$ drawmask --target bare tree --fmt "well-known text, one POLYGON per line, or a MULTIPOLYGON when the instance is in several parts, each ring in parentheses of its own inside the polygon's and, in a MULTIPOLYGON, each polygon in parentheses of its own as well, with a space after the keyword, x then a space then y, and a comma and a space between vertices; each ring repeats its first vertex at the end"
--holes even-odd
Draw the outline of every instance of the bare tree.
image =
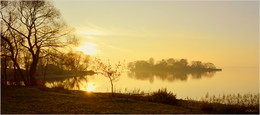
MULTIPOLYGON (((6 61, 7 58, 10 58, 11 59, 13 63, 14 76, 14 80, 18 86, 20 83, 17 79, 16 73, 16 69, 18 70, 19 74, 26 85, 27 84, 28 84, 21 69, 21 68, 17 59, 18 59, 19 49, 20 48, 18 44, 19 43, 16 38, 15 34, 11 32, 6 32, 7 31, 11 31, 7 29, 5 32, 2 32, 1 33, 1 47, 3 52, 1 52, 1 56, 4 56, 6 61)), ((6 71, 7 67, 6 69, 5 67, 5 73, 6 71)), ((1 31, 3 31, 2 28, 1 31)), ((3 66, 6 67, 8 66, 3 66)), ((6 75, 5 77, 7 77, 6 75)))
MULTIPOLYGON (((63 45, 60 38, 68 33, 64 29, 65 25, 60 17, 59 11, 53 6, 51 2, 45 1, 8 1, 4 2, 1 2, 1 5, 4 6, 1 10, 0 15, 1 13, 1 23, 4 29, 11 33, 15 34, 19 40, 19 41, 13 43, 20 43, 15 45, 21 46, 25 50, 29 51, 30 55, 31 61, 29 65, 29 79, 30 77, 29 85, 36 85, 35 78, 35 74, 38 62, 41 56, 45 56, 46 50, 53 49, 56 47, 59 47, 63 45)), ((5 40, 8 44, 12 44, 12 43, 1 31, 1 39, 5 40)), ((15 54, 11 52, 13 59, 14 63, 19 70, 20 65, 15 61, 15 54)), ((12 49, 13 44, 8 46, 12 49)), ((16 49, 18 53, 20 49, 16 49)), ((11 39, 14 39, 14 36, 12 36, 11 39)), ((20 72, 21 76, 24 75, 20 72)))
POLYGON ((120 60, 116 65, 115 63, 114 69, 110 63, 106 64, 105 63, 100 60, 102 59, 95 58, 94 65, 95 63, 95 67, 94 68, 96 72, 101 74, 108 78, 109 78, 109 79, 111 86, 111 93, 113 97, 114 95, 114 82, 118 80, 121 75, 122 71, 123 71, 123 67, 121 63, 120 64, 120 60))
POLYGON ((1 56, 2 54, 1 59, 1 82, 3 85, 7 85, 7 70, 8 66, 7 68, 8 65, 6 64, 10 61, 10 57, 9 59, 7 55, 8 52, 6 48, 7 48, 7 44, 5 42, 1 41, 1 56))

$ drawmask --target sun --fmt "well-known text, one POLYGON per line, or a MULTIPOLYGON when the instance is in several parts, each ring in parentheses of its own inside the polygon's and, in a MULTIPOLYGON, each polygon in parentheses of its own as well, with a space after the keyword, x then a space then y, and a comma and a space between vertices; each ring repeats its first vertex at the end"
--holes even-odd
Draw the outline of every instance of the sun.
POLYGON ((86 42, 88 43, 84 43, 84 45, 77 47, 77 50, 81 51, 85 54, 90 55, 95 55, 97 52, 96 47, 95 49, 96 45, 97 44, 86 42))
POLYGON ((94 84, 90 83, 87 83, 86 91, 89 92, 91 92, 95 90, 95 88, 94 84))

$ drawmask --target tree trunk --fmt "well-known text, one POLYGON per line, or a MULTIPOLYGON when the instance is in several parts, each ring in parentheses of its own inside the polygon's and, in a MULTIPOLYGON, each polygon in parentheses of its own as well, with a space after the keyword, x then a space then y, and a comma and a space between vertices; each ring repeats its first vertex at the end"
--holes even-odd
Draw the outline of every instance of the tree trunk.
POLYGON ((14 63, 13 65, 13 76, 15 84, 18 85, 18 83, 16 73, 16 67, 14 63))
POLYGON ((3 74, 2 78, 3 76, 3 80, 2 83, 3 81, 3 85, 7 85, 7 75, 6 77, 7 71, 7 64, 6 60, 7 62, 7 57, 5 55, 4 60, 4 64, 2 68, 0 69, 3 69, 3 74))
POLYGON ((110 79, 109 77, 111 86, 111 90, 112 98, 114 96, 113 87, 113 82, 111 78, 110 79))
POLYGON ((30 85, 35 86, 33 85, 37 85, 36 84, 35 75, 34 77, 36 70, 36 66, 35 68, 36 64, 34 63, 32 63, 30 68, 29 73, 30 85))
POLYGON ((28 85, 28 83, 25 79, 24 75, 19 65, 16 61, 16 60, 13 59, 15 58, 11 58, 13 61, 15 65, 16 66, 19 73, 21 77, 24 82, 25 85, 28 85))
POLYGON ((17 70, 15 64, 13 64, 14 68, 14 81, 17 86, 21 86, 20 79, 16 77, 19 76, 17 74, 17 70))
POLYGON ((30 67, 29 74, 30 81, 30 85, 34 86, 37 85, 36 82, 35 75, 37 66, 38 58, 37 59, 34 55, 33 57, 33 60, 30 67))

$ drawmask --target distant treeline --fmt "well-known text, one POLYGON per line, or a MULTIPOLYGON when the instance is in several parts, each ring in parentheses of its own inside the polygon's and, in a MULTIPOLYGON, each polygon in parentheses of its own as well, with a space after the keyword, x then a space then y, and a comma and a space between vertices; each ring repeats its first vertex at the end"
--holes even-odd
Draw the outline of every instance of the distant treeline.
POLYGON ((187 59, 181 59, 179 60, 171 58, 167 59, 162 59, 160 62, 159 60, 156 64, 153 58, 151 58, 147 61, 143 60, 132 62, 131 61, 128 65, 128 69, 131 71, 152 71, 169 72, 183 72, 187 73, 194 72, 206 72, 217 71, 221 71, 221 69, 217 69, 215 65, 213 63, 207 62, 209 63, 204 63, 200 61, 193 61, 190 63, 188 63, 187 59))

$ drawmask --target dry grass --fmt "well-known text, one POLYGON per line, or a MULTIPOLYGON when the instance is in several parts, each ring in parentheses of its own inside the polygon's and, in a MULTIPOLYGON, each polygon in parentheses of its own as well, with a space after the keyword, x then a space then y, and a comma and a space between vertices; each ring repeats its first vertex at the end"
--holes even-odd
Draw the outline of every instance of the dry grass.
POLYGON ((111 97, 110 93, 88 93, 81 91, 71 91, 57 88, 52 89, 41 87, 2 87, 1 113, 5 114, 7 113, 18 114, 25 113, 23 114, 36 113, 50 113, 54 114, 59 113, 57 114, 68 113, 72 114, 79 113, 136 113, 134 114, 143 113, 188 113, 186 112, 193 113, 201 113, 201 111, 188 111, 188 109, 181 107, 149 102, 144 101, 140 101, 128 98, 111 97))
POLYGON ((216 96, 214 95, 209 95, 208 93, 204 96, 206 97, 202 97, 201 101, 209 103, 218 103, 230 105, 237 105, 249 107, 258 107, 259 105, 259 94, 253 94, 249 93, 245 94, 224 94, 216 96))
MULTIPOLYGON (((227 105, 214 103, 214 104, 211 103, 188 100, 178 100, 177 103, 171 105, 165 104, 161 104, 164 103, 159 101, 155 102, 150 102, 150 95, 143 95, 144 93, 136 90, 135 94, 127 93, 129 94, 116 93, 116 97, 111 97, 111 93, 89 93, 82 91, 73 91, 67 90, 60 88, 51 88, 53 89, 42 87, 19 87, 10 86, 6 87, 2 87, 1 90, 1 113, 5 114, 6 113, 19 114, 23 113, 27 114, 32 113, 51 113, 66 114, 85 113, 83 114, 92 113, 120 113, 124 114, 128 113, 132 114, 136 114, 143 113, 141 114, 150 113, 162 114, 165 113, 211 113, 259 113, 259 107, 249 107, 233 105, 227 105)), ((161 94, 165 95, 157 100, 164 98, 170 95, 169 97, 176 96, 166 90, 162 90, 153 93, 161 94)))

